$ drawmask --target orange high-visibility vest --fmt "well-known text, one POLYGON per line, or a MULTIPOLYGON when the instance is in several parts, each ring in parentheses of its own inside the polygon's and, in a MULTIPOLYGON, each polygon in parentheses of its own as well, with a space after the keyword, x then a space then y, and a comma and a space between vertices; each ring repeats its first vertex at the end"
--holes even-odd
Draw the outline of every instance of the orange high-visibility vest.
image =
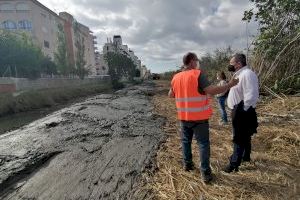
POLYGON ((212 114, 212 110, 209 104, 209 99, 207 95, 203 95, 198 92, 198 79, 201 72, 202 71, 195 69, 184 71, 179 73, 174 76, 171 83, 174 94, 175 92, 175 97, 178 116, 178 120, 192 121, 205 120, 209 119, 212 114))

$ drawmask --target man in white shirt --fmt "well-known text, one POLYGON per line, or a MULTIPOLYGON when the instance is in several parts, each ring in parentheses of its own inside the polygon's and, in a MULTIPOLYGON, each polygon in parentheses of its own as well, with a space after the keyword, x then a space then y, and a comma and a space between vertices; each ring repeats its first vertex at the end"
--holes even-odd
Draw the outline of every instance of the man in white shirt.
POLYGON ((231 88, 229 93, 227 102, 228 106, 232 111, 233 140, 233 153, 230 159, 230 164, 223 170, 228 173, 235 171, 237 171, 242 161, 246 162, 250 162, 251 146, 251 136, 257 132, 257 127, 258 127, 256 111, 255 110, 259 95, 258 80, 257 76, 247 65, 246 60, 246 56, 243 54, 235 54, 231 60, 228 69, 230 71, 235 72, 234 77, 239 78, 239 83, 235 86, 231 88))

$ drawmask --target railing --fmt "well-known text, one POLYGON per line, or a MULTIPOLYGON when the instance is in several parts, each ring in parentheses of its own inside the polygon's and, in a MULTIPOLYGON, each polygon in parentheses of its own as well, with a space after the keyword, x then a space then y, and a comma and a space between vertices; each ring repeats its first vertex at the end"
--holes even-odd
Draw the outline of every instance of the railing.
POLYGON ((26 78, 8 78, 6 77, 0 78, 0 93, 3 92, 12 92, 28 90, 36 90, 50 88, 54 88, 67 87, 76 85, 95 84, 99 84, 104 83, 110 80, 110 76, 108 75, 94 75, 92 76, 88 76, 83 79, 84 80, 79 79, 79 77, 69 77, 41 78, 35 80, 31 80, 26 78))

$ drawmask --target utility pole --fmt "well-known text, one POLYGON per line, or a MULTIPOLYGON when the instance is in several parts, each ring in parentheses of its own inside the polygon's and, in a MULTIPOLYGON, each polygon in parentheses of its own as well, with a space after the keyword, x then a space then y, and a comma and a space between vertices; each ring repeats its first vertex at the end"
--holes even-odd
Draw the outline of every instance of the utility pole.
POLYGON ((246 21, 246 30, 247 44, 247 50, 246 57, 248 63, 249 55, 249 40, 248 27, 248 21, 246 21))
POLYGON ((18 78, 18 75, 16 65, 15 66, 15 77, 18 78))

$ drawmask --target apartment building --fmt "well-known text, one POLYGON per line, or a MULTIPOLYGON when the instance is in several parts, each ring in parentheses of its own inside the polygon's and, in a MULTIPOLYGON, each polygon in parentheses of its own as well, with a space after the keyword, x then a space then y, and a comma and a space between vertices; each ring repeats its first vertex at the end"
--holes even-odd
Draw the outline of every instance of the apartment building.
MULTIPOLYGON (((140 71, 140 72, 144 72, 145 70, 146 69, 142 68, 141 61, 134 53, 134 51, 130 50, 127 45, 124 45, 122 41, 122 37, 119 35, 115 35, 114 37, 113 35, 113 40, 109 39, 108 38, 107 43, 104 44, 103 49, 103 53, 99 55, 100 59, 100 69, 108 69, 108 65, 105 60, 104 57, 105 54, 109 52, 116 52, 121 53, 125 55, 132 60, 137 67, 140 71)), ((141 73, 141 77, 143 77, 144 74, 141 73)))
POLYGON ((89 71, 91 76, 92 75, 96 75, 97 71, 96 70, 96 49, 95 45, 97 44, 96 40, 96 36, 94 36, 92 31, 86 26, 76 21, 74 17, 70 14, 66 12, 61 12, 60 14, 59 12, 59 17, 63 20, 64 28, 67 44, 67 50, 69 55, 69 62, 74 65, 76 64, 76 57, 78 49, 76 46, 76 41, 83 38, 84 44, 83 43, 84 51, 84 56, 86 63, 86 67, 89 71))
POLYGON ((37 45, 41 48, 45 55, 48 55, 54 61, 54 55, 57 50, 58 42, 57 33, 59 24, 63 25, 65 34, 69 59, 71 64, 75 65, 76 61, 76 54, 77 50, 75 45, 76 39, 76 35, 84 39, 86 68, 90 70, 90 75, 96 75, 96 57, 95 50, 96 38, 86 25, 78 23, 78 33, 75 34, 74 25, 76 21, 73 16, 65 12, 63 12, 58 15, 54 12, 36 0, 0 0, 0 29, 4 29, 18 33, 25 33, 29 35, 37 45))
POLYGON ((45 55, 47 55, 53 59, 54 57, 54 53, 57 48, 57 35, 56 37, 57 30, 57 23, 62 23, 61 19, 57 15, 57 14, 41 4, 37 1, 26 0, 18 1, 12 1, 14 0, 6 1, 0 0, 0 28, 12 31, 19 32, 24 32, 31 36, 34 42, 36 42, 41 48, 45 55))

